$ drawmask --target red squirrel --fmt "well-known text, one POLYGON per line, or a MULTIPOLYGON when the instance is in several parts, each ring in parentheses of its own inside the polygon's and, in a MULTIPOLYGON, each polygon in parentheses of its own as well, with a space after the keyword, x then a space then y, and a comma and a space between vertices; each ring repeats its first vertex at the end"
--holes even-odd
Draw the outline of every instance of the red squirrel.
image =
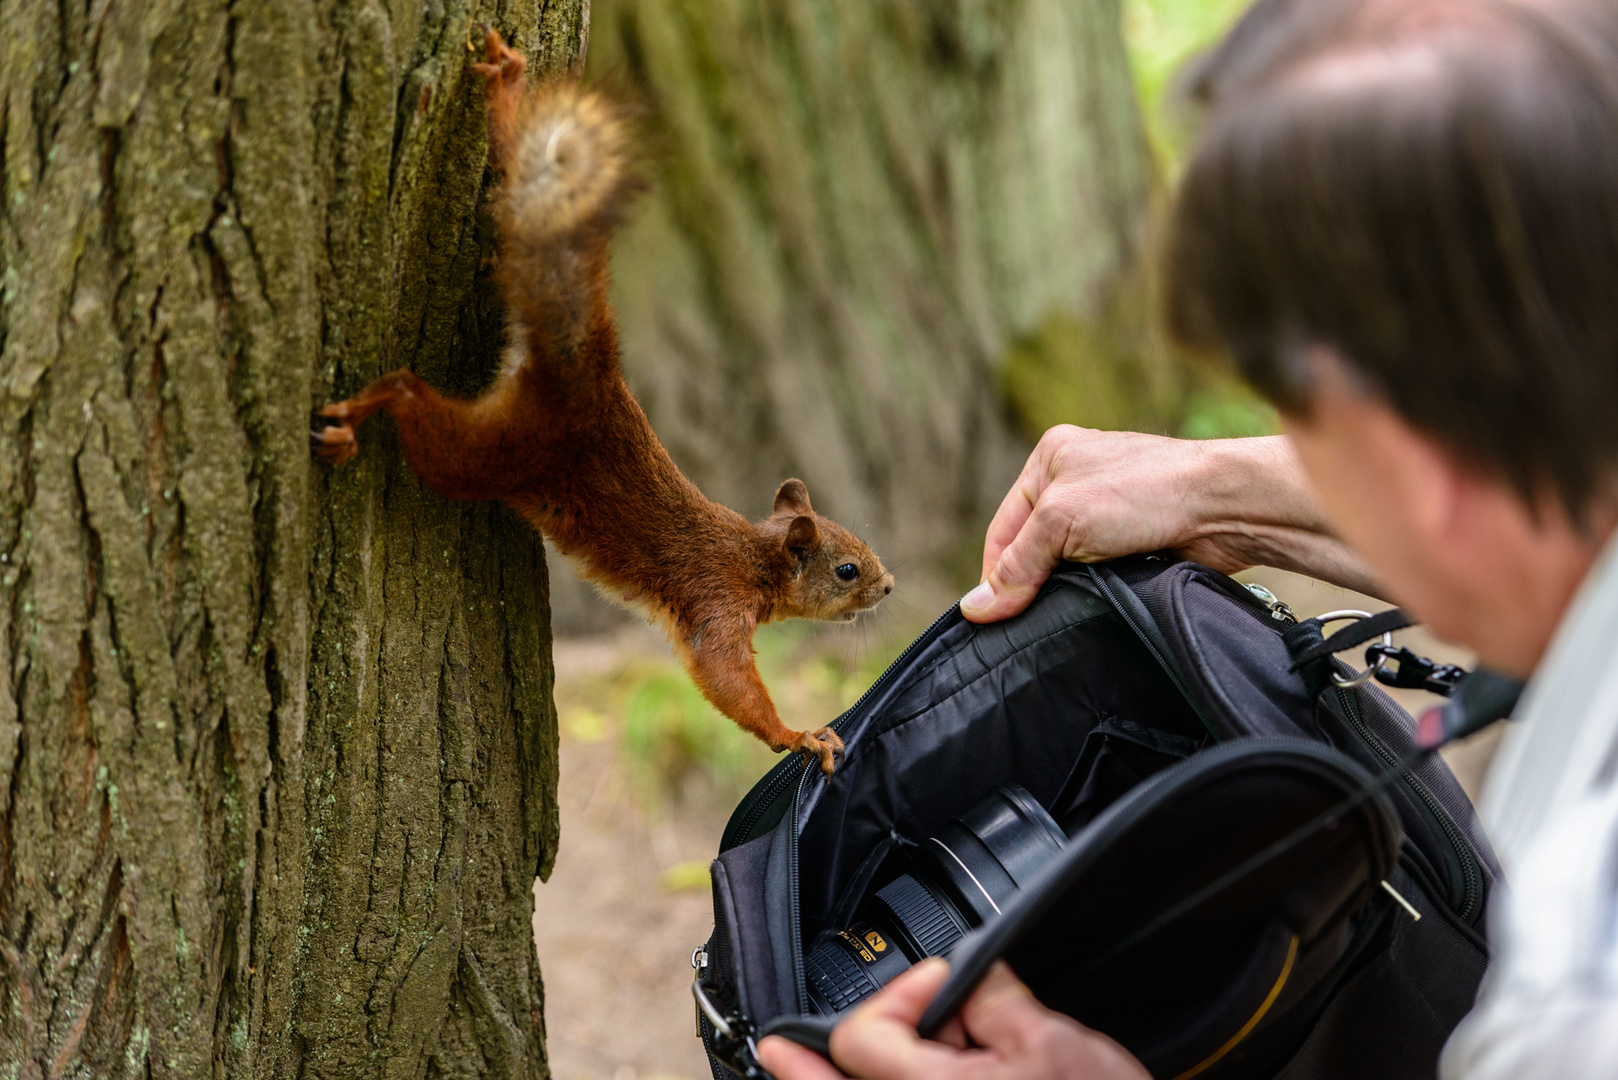
POLYGON ((792 617, 851 621, 892 592, 893 577, 863 541, 814 511, 803 481, 790 478, 776 492, 772 514, 756 524, 707 498, 681 473, 657 438, 620 372, 616 327, 608 300, 608 238, 641 182, 630 124, 624 111, 602 94, 562 82, 526 92, 525 59, 485 28, 486 62, 469 65, 484 81, 492 163, 504 181, 496 212, 500 241, 496 276, 516 329, 495 384, 475 400, 446 399, 407 369, 387 374, 354 397, 318 410, 329 425, 314 434, 317 451, 337 466, 357 454, 356 427, 377 410, 394 417, 404 455, 427 487, 449 499, 503 499, 550 539, 609 597, 639 607, 661 624, 697 687, 717 709, 777 751, 798 751, 832 774, 844 745, 829 727, 801 733, 783 724, 756 669, 751 637, 759 624, 792 617))

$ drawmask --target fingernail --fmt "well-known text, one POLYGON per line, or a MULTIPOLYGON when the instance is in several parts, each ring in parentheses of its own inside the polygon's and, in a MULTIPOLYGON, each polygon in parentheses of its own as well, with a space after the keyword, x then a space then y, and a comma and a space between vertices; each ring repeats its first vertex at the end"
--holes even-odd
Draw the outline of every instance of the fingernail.
POLYGON ((983 582, 971 590, 961 598, 960 605, 963 611, 970 612, 977 612, 987 609, 993 602, 995 598, 994 592, 987 582, 983 582))

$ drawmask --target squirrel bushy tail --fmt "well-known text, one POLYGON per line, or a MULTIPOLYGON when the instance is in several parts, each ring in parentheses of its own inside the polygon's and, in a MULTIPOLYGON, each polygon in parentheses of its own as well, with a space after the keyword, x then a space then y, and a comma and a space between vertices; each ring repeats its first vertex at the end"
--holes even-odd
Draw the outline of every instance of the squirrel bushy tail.
POLYGON ((507 176, 500 209, 503 232, 512 242, 521 239, 543 243, 590 237, 607 232, 617 224, 630 198, 644 187, 643 161, 633 123, 625 104, 569 81, 540 86, 518 106, 514 131, 506 137, 503 167, 507 176))
POLYGON ((645 186, 642 154, 628 107, 602 93, 567 81, 540 86, 510 107, 511 123, 498 129, 496 155, 505 180, 496 212, 502 240, 497 277, 524 336, 527 363, 566 379, 596 380, 616 374, 616 337, 606 296, 609 280, 607 242, 634 196, 645 186), (609 357, 600 346, 612 343, 609 357))

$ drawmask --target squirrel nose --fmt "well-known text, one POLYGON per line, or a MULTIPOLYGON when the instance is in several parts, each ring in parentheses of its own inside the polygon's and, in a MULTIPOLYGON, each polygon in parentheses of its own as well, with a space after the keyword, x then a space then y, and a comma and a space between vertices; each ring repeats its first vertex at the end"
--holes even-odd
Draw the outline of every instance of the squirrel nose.
POLYGON ((891 573, 884 574, 883 585, 883 592, 885 596, 892 593, 894 585, 894 579, 891 573))

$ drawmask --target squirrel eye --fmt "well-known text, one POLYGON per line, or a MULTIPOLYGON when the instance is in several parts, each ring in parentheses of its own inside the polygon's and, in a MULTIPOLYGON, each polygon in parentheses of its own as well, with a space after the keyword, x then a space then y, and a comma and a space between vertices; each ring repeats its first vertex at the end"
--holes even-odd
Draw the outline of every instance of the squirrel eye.
POLYGON ((856 579, 859 575, 859 569, 855 564, 847 563, 837 567, 835 571, 836 575, 845 582, 850 582, 856 579))

